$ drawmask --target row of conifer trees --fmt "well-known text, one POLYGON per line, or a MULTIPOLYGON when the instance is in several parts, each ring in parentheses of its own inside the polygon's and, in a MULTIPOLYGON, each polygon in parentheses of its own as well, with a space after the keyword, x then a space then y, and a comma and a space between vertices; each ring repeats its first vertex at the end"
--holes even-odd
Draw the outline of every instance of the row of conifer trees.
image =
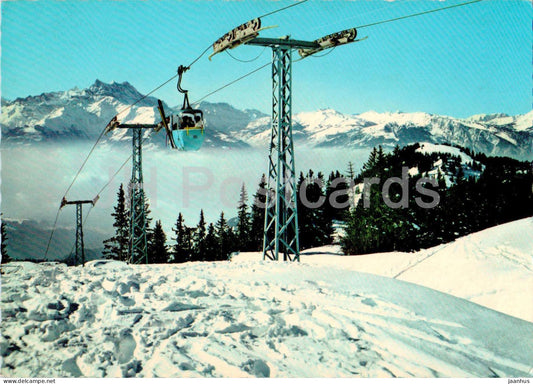
MULTIPOLYGON (((263 232, 265 216, 266 188, 266 176, 262 175, 257 190, 250 202, 245 185, 242 186, 237 206, 237 217, 229 224, 224 212, 220 212, 219 219, 214 223, 207 223, 203 211, 200 211, 198 223, 192 226, 186 223, 183 214, 179 212, 169 240, 164 231, 160 220, 156 220, 153 227, 149 204, 145 202, 145 211, 147 227, 147 250, 149 263, 178 263, 190 261, 208 261, 227 260, 232 252, 261 251, 263 246, 263 232)), ((331 243, 333 233, 332 220, 342 218, 342 212, 331 207, 328 201, 331 194, 340 189, 346 188, 346 184, 340 184, 333 188, 332 181, 341 176, 339 172, 332 172, 326 181, 322 173, 315 174, 311 169, 307 174, 300 173, 297 186, 300 250, 331 243), (318 208, 307 208, 300 196, 301 186, 305 182, 306 201, 314 203, 322 199, 327 202, 318 208)), ((114 221, 113 225, 115 232, 114 236, 104 241, 104 257, 129 262, 130 231, 129 210, 127 202, 129 197, 121 184, 117 194, 117 203, 112 214, 114 221)))

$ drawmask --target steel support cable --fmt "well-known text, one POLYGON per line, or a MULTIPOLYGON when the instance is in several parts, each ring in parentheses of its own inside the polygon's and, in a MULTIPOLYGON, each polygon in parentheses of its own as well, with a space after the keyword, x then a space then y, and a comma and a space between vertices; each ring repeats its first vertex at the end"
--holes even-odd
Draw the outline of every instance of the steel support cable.
POLYGON ((266 67, 271 65, 271 61, 255 69, 236 79, 231 81, 228 83, 205 95, 201 98, 193 102, 193 104, 196 104, 204 100, 208 97, 213 95, 214 94, 239 81, 257 72, 266 67))
MULTIPOLYGON (((480 2, 485 0, 472 0, 465 2, 448 6, 426 11, 413 14, 407 15, 385 20, 367 24, 354 27, 356 29, 360 29, 372 26, 383 24, 405 19, 419 16, 432 13, 450 9, 464 6, 480 2)), ((305 57, 313 57, 313 56, 318 58, 323 57, 330 53, 335 47, 327 53, 322 55, 317 56, 314 54, 305 57)), ((297 63, 305 58, 301 58, 293 62, 297 63)))
POLYGON ((45 253, 45 261, 48 254, 49 249, 53 235, 55 231, 58 219, 61 210, 60 207, 57 211, 55 219, 51 233, 49 238, 48 241, 45 253))
MULTIPOLYGON (((263 65, 228 83, 209 93, 193 103, 198 103, 210 96, 241 80, 249 76, 270 65, 270 62, 263 65)), ((129 155, 127 158, 98 192, 97 195, 101 195, 105 189, 109 186, 114 179, 126 165, 131 159, 133 155, 129 155)), ((57 220, 60 211, 59 209, 56 218, 56 223, 54 223, 54 227, 50 238, 45 256, 47 255, 49 246, 51 241, 57 220)), ((91 206, 86 214, 84 218, 83 224, 84 226, 91 212, 93 207, 91 206)), ((150 136, 146 136, 141 144, 142 146, 149 137, 150 136)), ((72 248, 70 254, 71 255, 74 248, 72 248)))
MULTIPOLYGON (((317 58, 321 58, 326 56, 333 52, 335 50, 336 46, 335 46, 331 48, 324 53, 320 55, 312 54, 314 55, 309 55, 310 57, 317 58)), ((297 61, 299 61, 298 59, 297 61)))
POLYGON ((260 16, 257 18, 264 18, 271 15, 282 11, 290 8, 296 6, 300 5, 308 1, 309 0, 304 0, 295 3, 278 9, 267 13, 260 16))
POLYGON ((398 17, 386 20, 376 22, 355 27, 356 29, 360 29, 368 27, 387 23, 418 16, 441 11, 449 9, 463 6, 483 1, 485 0, 473 0, 465 2, 440 8, 439 8, 414 14, 403 16, 398 17))
POLYGON ((189 68, 197 62, 202 57, 212 48, 212 44, 210 44, 200 55, 187 66, 187 68, 189 68))
MULTIPOLYGON (((215 90, 204 96, 200 99, 193 103, 198 103, 208 97, 233 84, 245 78, 262 69, 271 64, 270 62, 262 66, 257 68, 254 70, 230 82, 215 90)), ((121 165, 115 172, 103 187, 98 191, 97 195, 100 195, 111 183, 114 179, 126 165, 131 159, 133 155, 129 155, 129 156, 121 165)), ((150 137, 148 136, 143 139, 142 144, 150 137)), ((92 208, 92 206, 86 215, 85 219, 87 218, 92 208)))
MULTIPOLYGON (((236 79, 209 93, 193 103, 198 103, 210 96, 235 83, 270 65, 270 62, 262 66, 257 68, 254 70, 236 79)), ((114 179, 126 165, 131 159, 133 155, 130 155, 121 165, 110 178, 103 186, 98 192, 97 195, 101 195, 105 189, 109 186, 114 179)), ((85 216, 83 223, 85 226, 85 223, 88 218, 93 207, 91 206, 85 216)), ((149 137, 150 136, 143 138, 142 146, 149 137)))

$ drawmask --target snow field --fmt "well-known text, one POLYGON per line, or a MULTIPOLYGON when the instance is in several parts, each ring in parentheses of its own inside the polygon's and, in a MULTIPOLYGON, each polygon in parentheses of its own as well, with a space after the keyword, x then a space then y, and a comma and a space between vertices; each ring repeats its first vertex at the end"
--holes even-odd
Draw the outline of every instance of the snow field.
MULTIPOLYGON (((451 243, 412 253, 394 252, 355 256, 343 256, 339 246, 327 246, 305 251, 301 257, 302 262, 317 266, 337 266, 344 269, 376 274, 414 283, 462 298, 487 307, 528 321, 533 323, 533 242, 530 237, 533 232, 533 218, 527 218, 481 231, 461 238, 451 243)), ((240 254, 237 259, 260 259, 260 254, 240 254)))
POLYGON ((168 265, 132 265, 111 261, 92 261, 81 267, 67 267, 61 264, 12 263, 14 268, 2 280, 2 322, 1 326, 2 376, 174 377, 463 377, 522 376, 531 375, 533 356, 532 324, 436 291, 401 281, 334 267, 278 262, 249 261, 168 265))

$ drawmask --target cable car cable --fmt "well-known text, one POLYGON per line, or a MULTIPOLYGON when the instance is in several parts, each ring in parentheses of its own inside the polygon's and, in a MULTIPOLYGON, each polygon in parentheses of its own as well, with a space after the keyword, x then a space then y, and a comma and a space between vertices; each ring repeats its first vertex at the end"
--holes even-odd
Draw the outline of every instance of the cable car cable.
POLYGON ((399 17, 395 18, 358 26, 353 28, 360 29, 368 27, 387 23, 418 16, 427 14, 440 11, 467 5, 480 2, 485 0, 473 0, 453 5, 435 9, 414 14, 399 17))
MULTIPOLYGON (((354 29, 360 29, 372 26, 383 24, 405 19, 423 15, 441 11, 464 6, 480 2, 485 0, 473 0, 453 5, 439 8, 413 14, 407 15, 385 20, 359 26, 354 27, 354 29)), ((302 58, 295 61, 293 63, 299 62, 305 58, 302 58)), ((314 57, 322 57, 332 52, 327 52, 329 53, 319 56, 314 57)), ((307 56, 305 57, 313 56, 315 54, 307 56)))
POLYGON ((210 44, 200 55, 187 66, 187 68, 189 68, 193 65, 202 57, 212 48, 212 44, 210 44))
POLYGON ((281 8, 267 13, 260 16, 257 18, 263 18, 271 15, 282 11, 290 8, 296 6, 300 5, 308 1, 309 0, 304 0, 281 8))
POLYGON ((45 261, 47 256, 51 242, 53 236, 55 231, 58 219, 61 209, 58 209, 56 215, 56 216, 52 230, 49 238, 48 241, 45 253, 45 261))
POLYGON ((208 97, 218 92, 235 83, 253 74, 266 67, 271 65, 271 61, 261 66, 230 82, 211 92, 205 95, 201 98, 193 102, 193 104, 196 104, 202 101, 208 97))

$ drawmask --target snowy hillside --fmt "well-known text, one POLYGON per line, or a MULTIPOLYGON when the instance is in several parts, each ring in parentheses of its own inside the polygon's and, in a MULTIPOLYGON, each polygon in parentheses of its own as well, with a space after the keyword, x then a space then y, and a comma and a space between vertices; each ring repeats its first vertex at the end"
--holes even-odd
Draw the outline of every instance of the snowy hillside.
MULTIPOLYGON (((533 323, 533 242, 530 237, 533 232, 533 218, 527 218, 481 231, 461 238, 451 243, 412 253, 393 252, 367 255, 343 256, 339 246, 327 246, 302 252, 302 263, 318 267, 322 267, 335 265, 342 269, 369 273, 411 282, 462 298, 487 307, 528 321, 533 323)), ((244 253, 237 256, 234 260, 258 260, 262 256, 258 254, 244 253)))
POLYGON ((2 376, 179 377, 522 377, 532 375, 533 339, 524 336, 533 334, 533 324, 418 285, 336 267, 313 266, 306 263, 278 263, 257 261, 130 266, 119 262, 92 261, 82 268, 53 264, 10 263, 2 280, 2 316, 0 345, 3 361, 2 376))
MULTIPOLYGON (((459 148, 441 144, 424 143, 420 143, 420 147, 415 151, 424 154, 447 154, 460 159, 460 164, 463 173, 466 178, 470 177, 479 178, 485 167, 481 162, 476 161, 469 155, 459 148)), ((442 158, 440 158, 433 163, 433 167, 424 174, 430 177, 436 178, 440 175, 442 175, 448 188, 449 187, 456 183, 456 175, 450 171, 450 164, 445 163, 442 158)), ((411 168, 409 172, 411 176, 419 174, 419 170, 416 168, 411 168)))
MULTIPOLYGON (((382 145, 391 147, 397 145, 403 146, 417 142, 444 143, 463 146, 488 155, 513 157, 521 159, 531 159, 533 144, 533 111, 520 116, 509 116, 502 114, 478 115, 462 119, 419 112, 413 113, 393 112, 379 113, 371 111, 355 115, 341 113, 332 109, 298 113, 293 116, 293 134, 297 142, 314 147, 339 147, 358 148, 382 145)), ((2 100, 2 113, 0 119, 4 143, 27 143, 96 138, 112 117, 143 95, 127 82, 106 84, 98 80, 87 89, 73 89, 68 91, 48 93, 9 101, 2 100)), ((256 110, 239 110, 225 103, 214 103, 202 102, 200 106, 207 120, 206 147, 232 147, 245 148, 251 146, 267 147, 270 139, 270 117, 256 110)), ((123 122, 141 122, 152 123, 159 119, 159 113, 156 109, 157 101, 152 97, 148 97, 121 116, 123 122)), ((126 132, 116 131, 109 140, 124 140, 126 132)), ((154 140, 161 145, 164 141, 164 135, 160 134, 154 140)), ((166 107, 167 114, 178 109, 166 107)))

